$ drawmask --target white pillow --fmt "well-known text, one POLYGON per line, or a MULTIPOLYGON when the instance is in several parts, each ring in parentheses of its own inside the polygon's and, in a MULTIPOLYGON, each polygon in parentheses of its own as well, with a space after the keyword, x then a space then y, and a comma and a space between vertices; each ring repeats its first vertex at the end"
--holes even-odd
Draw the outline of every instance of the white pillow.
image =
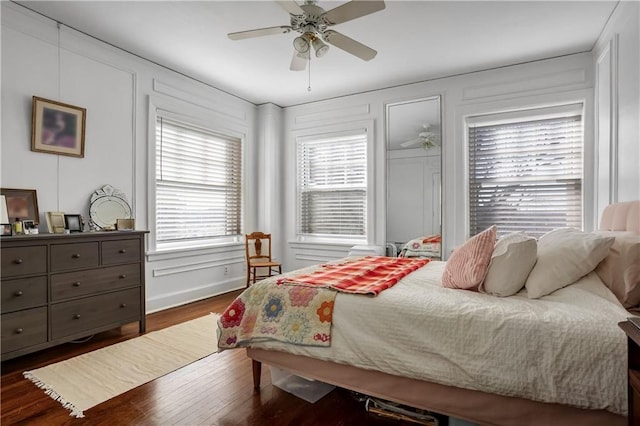
POLYGON ((479 291, 485 293, 503 297, 514 295, 522 289, 530 272, 536 263, 537 251, 537 243, 535 238, 528 236, 523 232, 516 232, 507 235, 499 239, 495 246, 488 271, 484 281, 479 287, 479 291))
POLYGON ((549 294, 574 282, 583 276, 594 270, 597 265, 606 257, 615 238, 591 233, 587 233, 571 228, 561 228, 549 232, 541 237, 538 242, 537 261, 530 273, 525 285, 528 293, 528 298, 538 298, 549 294))

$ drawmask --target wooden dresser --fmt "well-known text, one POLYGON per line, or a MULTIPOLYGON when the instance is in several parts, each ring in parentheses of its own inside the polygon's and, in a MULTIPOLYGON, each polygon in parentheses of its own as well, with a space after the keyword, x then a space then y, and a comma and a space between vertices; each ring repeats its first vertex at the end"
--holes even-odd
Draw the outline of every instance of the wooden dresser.
POLYGON ((0 241, 1 333, 1 360, 8 359, 104 331, 132 322, 139 322, 140 333, 145 332, 145 269, 144 260, 146 231, 122 231, 64 234, 45 234, 3 237, 0 241))

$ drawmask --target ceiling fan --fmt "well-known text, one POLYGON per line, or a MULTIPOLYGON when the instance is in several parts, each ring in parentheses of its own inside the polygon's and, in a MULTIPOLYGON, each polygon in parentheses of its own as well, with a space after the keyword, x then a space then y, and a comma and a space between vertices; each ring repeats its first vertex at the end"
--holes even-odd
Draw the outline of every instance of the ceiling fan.
POLYGON ((440 139, 437 133, 429 131, 431 125, 427 123, 423 125, 423 130, 418 133, 418 137, 402 143, 399 145, 404 148, 408 148, 417 146, 421 145, 425 149, 430 149, 439 146, 440 139))
POLYGON ((328 43, 366 61, 373 59, 378 54, 375 50, 349 37, 331 29, 329 27, 371 14, 384 9, 386 4, 382 0, 372 1, 354 0, 327 11, 317 5, 315 0, 305 0, 304 4, 300 5, 293 0, 275 1, 286 11, 290 14, 290 25, 277 26, 237 32, 229 33, 228 37, 232 40, 239 40, 262 36, 287 33, 295 31, 301 34, 293 40, 294 51, 290 69, 294 71, 300 71, 305 69, 313 48, 316 57, 322 57, 329 51, 328 43))

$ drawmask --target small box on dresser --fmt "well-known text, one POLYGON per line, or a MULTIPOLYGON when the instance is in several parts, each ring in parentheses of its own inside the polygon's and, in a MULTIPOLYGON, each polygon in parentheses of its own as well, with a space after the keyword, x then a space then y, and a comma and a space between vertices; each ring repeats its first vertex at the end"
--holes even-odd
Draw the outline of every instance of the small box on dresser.
POLYGON ((145 330, 145 275, 144 271, 145 235, 148 231, 129 231, 125 232, 96 232, 65 234, 46 234, 2 237, 0 250, 1 266, 0 274, 1 300, 1 340, 2 360, 8 359, 117 327, 132 322, 139 322, 139 329, 142 334, 145 330))

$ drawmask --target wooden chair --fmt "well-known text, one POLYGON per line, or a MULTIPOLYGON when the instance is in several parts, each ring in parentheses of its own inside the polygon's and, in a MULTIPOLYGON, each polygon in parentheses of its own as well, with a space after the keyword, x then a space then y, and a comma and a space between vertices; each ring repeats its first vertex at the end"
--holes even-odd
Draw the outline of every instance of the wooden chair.
POLYGON ((247 281, 246 286, 249 287, 250 283, 254 283, 258 280, 270 277, 275 273, 282 274, 281 263, 272 261, 271 240, 271 234, 267 234, 260 232, 254 232, 250 234, 245 234, 245 245, 247 264, 247 281), (266 268, 268 272, 261 275, 258 274, 258 268, 266 268), (263 246, 266 243, 268 250, 266 253, 263 246))

